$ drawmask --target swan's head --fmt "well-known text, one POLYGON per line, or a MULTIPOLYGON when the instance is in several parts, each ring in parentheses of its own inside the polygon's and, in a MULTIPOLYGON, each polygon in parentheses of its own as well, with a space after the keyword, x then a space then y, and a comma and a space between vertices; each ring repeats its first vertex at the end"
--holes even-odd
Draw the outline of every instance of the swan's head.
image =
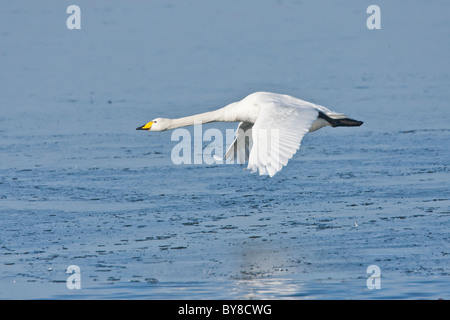
POLYGON ((137 127, 136 130, 158 131, 164 131, 169 129, 170 121, 170 119, 161 118, 157 118, 147 123, 140 127, 137 127))

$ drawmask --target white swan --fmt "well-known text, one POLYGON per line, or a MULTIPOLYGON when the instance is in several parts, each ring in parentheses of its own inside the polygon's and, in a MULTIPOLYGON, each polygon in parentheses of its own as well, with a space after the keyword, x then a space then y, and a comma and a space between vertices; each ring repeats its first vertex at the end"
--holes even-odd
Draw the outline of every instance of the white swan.
POLYGON ((299 149, 302 139, 307 132, 315 131, 325 126, 361 126, 363 122, 347 118, 344 114, 336 113, 322 106, 287 95, 265 92, 257 92, 249 95, 242 100, 228 105, 217 110, 177 119, 156 118, 135 130, 163 131, 190 125, 214 122, 240 122, 237 129, 236 137, 223 158, 235 160, 241 164, 248 160, 248 168, 254 172, 259 171, 260 175, 267 174, 271 177, 281 170, 299 149))

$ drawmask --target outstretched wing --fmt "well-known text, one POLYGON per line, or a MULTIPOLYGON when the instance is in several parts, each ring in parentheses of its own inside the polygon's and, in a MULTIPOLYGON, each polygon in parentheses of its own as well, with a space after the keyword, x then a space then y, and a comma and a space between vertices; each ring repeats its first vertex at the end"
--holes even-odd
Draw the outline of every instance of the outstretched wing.
POLYGON ((254 172, 259 171, 260 175, 268 174, 271 177, 282 169, 299 149, 301 141, 312 125, 317 118, 319 112, 314 108, 307 105, 296 106, 280 103, 276 101, 272 101, 259 106, 259 113, 257 119, 252 128, 252 135, 253 145, 251 149, 248 161, 248 168, 254 172))
MULTIPOLYGON (((247 122, 240 122, 237 128, 236 133, 236 137, 232 144, 231 144, 223 158, 229 161, 235 161, 239 164, 243 164, 248 161, 250 152, 252 145, 252 131, 253 123, 247 122)), ((216 159, 222 159, 220 158, 215 156, 216 159)))

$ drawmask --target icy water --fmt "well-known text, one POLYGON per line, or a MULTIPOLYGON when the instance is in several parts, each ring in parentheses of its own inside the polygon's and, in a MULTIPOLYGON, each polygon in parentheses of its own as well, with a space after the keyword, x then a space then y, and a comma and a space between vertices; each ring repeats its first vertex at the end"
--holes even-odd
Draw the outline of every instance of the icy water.
MULTIPOLYGON (((450 299, 450 196, 449 147, 450 27, 447 2, 377 1, 382 11, 382 30, 367 30, 367 5, 357 1, 197 1, 134 1, 132 6, 119 1, 76 1, 81 9, 81 30, 66 29, 67 4, 56 1, 4 2, 0 17, 0 299, 450 299), (306 135, 299 152, 275 178, 251 174, 238 165, 173 165, 170 154, 177 141, 171 141, 171 132, 151 133, 134 129, 156 117, 177 117, 213 110, 260 90, 290 94, 348 114, 366 123, 360 128, 328 128, 306 135), (80 268, 81 289, 68 290, 66 269, 73 264, 80 268), (378 265, 381 275, 380 290, 367 288, 368 266, 378 265)), ((233 129, 236 124, 209 124, 202 128, 233 129)))

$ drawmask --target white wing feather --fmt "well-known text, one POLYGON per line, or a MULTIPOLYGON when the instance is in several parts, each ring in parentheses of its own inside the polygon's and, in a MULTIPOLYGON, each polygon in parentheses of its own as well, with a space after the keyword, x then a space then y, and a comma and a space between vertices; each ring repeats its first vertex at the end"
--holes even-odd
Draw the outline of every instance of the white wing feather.
POLYGON ((222 159, 227 159, 227 161, 235 161, 239 164, 243 164, 248 161, 251 148, 253 143, 252 138, 252 130, 253 123, 245 122, 240 122, 237 128, 236 133, 236 137, 235 139, 228 149, 226 153, 222 158, 215 156, 215 158, 219 160, 222 159))
POLYGON ((254 123, 248 122, 240 122, 236 132, 236 138, 227 151, 223 159, 232 160, 242 164, 248 161, 248 169, 261 175, 267 174, 272 177, 283 168, 298 150, 305 134, 309 132, 312 125, 317 119, 319 110, 336 118, 344 117, 324 107, 286 95, 273 94, 264 92, 260 92, 250 95, 241 101, 247 107, 256 107, 257 112, 254 123))
POLYGON ((252 146, 249 157, 248 168, 254 172, 259 171, 260 175, 267 174, 272 177, 283 168, 298 150, 305 134, 308 133, 311 126, 317 118, 318 112, 315 108, 310 105, 292 105, 291 101, 285 102, 277 100, 259 106, 259 113, 256 121, 252 129, 253 146, 252 146))

